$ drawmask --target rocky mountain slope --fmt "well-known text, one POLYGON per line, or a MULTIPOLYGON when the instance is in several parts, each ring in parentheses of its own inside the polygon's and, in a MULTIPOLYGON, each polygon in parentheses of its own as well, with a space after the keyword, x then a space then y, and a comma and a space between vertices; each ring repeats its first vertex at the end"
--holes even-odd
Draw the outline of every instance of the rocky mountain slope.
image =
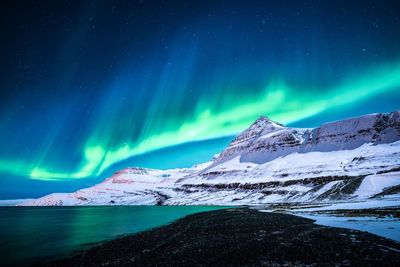
POLYGON ((139 168, 127 168, 118 172, 98 185, 71 193, 56 193, 22 204, 25 205, 171 205, 208 204, 212 205, 257 204, 276 202, 299 202, 356 200, 374 198, 400 198, 400 111, 385 114, 373 114, 324 124, 314 129, 289 128, 272 121, 265 117, 261 117, 232 141, 227 148, 211 161, 190 168, 166 170, 158 170, 139 168))

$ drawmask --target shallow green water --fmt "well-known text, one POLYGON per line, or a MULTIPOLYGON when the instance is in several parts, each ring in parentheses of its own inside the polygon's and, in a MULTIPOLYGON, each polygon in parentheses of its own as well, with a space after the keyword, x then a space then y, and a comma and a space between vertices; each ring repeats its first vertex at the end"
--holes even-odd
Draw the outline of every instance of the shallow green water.
POLYGON ((177 219, 193 213, 224 208, 225 207, 199 206, 123 206, 119 207, 0 207, 0 266, 30 265, 41 257, 58 257, 67 255, 72 252, 88 246, 90 243, 108 240, 126 234, 138 232, 172 222, 177 219))

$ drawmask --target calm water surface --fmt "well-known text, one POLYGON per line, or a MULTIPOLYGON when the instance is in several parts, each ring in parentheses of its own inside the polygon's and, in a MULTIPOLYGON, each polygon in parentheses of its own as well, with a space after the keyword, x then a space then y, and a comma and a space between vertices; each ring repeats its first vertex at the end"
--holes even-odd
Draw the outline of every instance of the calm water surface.
POLYGON ((90 243, 108 240, 126 234, 134 233, 172 222, 177 219, 193 213, 219 209, 225 207, 201 206, 130 206, 126 207, 0 207, 0 266, 30 265, 43 257, 51 257, 55 258, 63 256, 80 249, 88 247, 90 243))

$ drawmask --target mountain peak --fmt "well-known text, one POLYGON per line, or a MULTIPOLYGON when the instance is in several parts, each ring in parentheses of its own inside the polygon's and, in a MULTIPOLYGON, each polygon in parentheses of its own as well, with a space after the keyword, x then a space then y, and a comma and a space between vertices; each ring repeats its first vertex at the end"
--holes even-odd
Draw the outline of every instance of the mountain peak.
POLYGON ((245 130, 234 139, 229 146, 237 146, 235 145, 246 143, 259 137, 266 134, 278 131, 286 127, 279 123, 272 121, 272 120, 265 116, 260 116, 258 119, 245 130))
POLYGON ((273 121, 267 117, 268 116, 263 115, 259 116, 259 117, 256 121, 262 120, 273 121))
POLYGON ((254 128, 253 126, 257 127, 257 128, 261 126, 262 127, 266 127, 270 126, 277 127, 285 127, 285 126, 279 123, 272 120, 266 116, 262 115, 249 127, 249 129, 254 128))
POLYGON ((366 143, 372 143, 376 144, 387 143, 391 143, 399 140, 400 136, 400 116, 398 112, 384 113, 372 114, 323 124, 317 128, 311 129, 303 129, 286 127, 281 124, 275 122, 264 116, 260 116, 251 126, 238 135, 220 155, 215 161, 215 164, 231 159, 236 156, 240 155, 240 160, 255 163, 264 163, 273 159, 296 152, 324 151, 349 150, 354 149, 366 143))

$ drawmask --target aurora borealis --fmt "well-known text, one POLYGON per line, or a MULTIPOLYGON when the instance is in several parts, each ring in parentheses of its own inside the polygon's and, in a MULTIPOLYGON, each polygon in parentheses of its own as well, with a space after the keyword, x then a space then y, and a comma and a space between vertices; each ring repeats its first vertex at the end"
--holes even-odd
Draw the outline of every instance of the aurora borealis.
POLYGON ((131 165, 158 168, 187 167, 197 162, 206 161, 225 146, 234 135, 247 127, 262 114, 280 122, 301 127, 312 127, 324 122, 374 112, 385 112, 400 109, 400 4, 395 1, 294 1, 81 1, 15 1, 1 4, 2 60, 0 122, 0 198, 36 196, 55 191, 67 191, 97 182, 114 171, 131 165))

